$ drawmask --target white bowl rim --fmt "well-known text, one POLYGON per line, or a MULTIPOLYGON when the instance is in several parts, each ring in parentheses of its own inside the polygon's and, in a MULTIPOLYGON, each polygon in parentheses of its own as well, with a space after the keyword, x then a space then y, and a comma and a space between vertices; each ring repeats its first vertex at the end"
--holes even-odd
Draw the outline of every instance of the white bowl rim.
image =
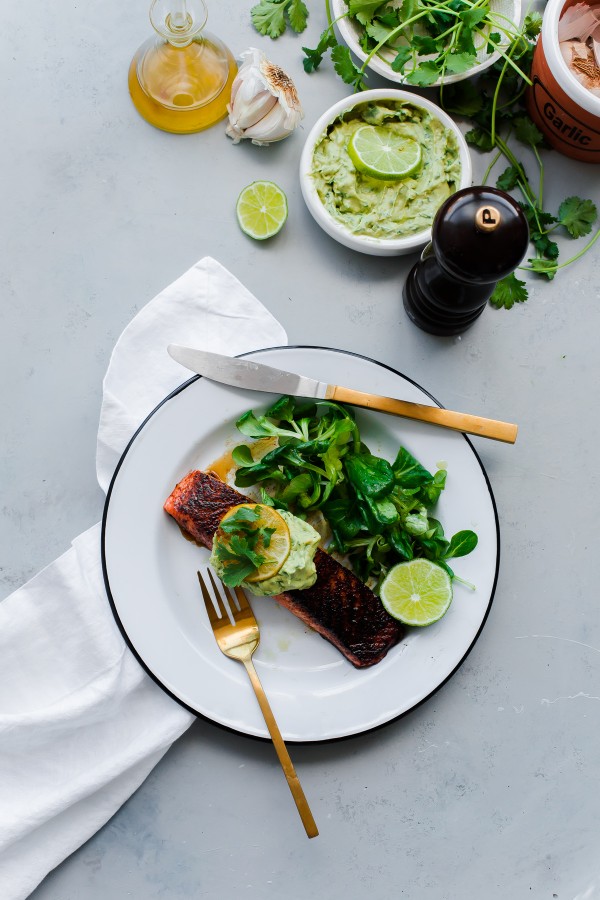
POLYGON ((375 100, 388 100, 409 102, 424 108, 438 119, 455 134, 459 148, 461 171, 458 191, 472 184, 472 162, 468 146, 462 133, 452 118, 432 101, 406 90, 391 88, 378 88, 353 94, 338 101, 321 115, 308 133, 300 158, 300 177, 302 193, 310 211, 328 234, 347 246, 355 249, 359 247, 386 250, 390 255, 399 250, 408 251, 422 247, 431 239, 431 227, 413 235, 395 239, 378 238, 354 234, 346 229, 332 217, 323 205, 311 177, 312 159, 316 142, 327 126, 343 112, 363 103, 375 100))
MULTIPOLYGON (((334 23, 351 51, 363 62, 367 59, 367 55, 361 48, 348 18, 342 15, 347 8, 347 0, 331 0, 331 5, 334 23)), ((492 65, 499 57, 499 52, 495 51, 484 60, 466 72, 446 76, 443 80, 444 86, 459 82, 483 71, 492 65)), ((402 74, 394 72, 389 64, 375 54, 366 67, 387 79, 400 84, 407 84, 402 74)), ((519 21, 521 13, 521 0, 513 0, 513 21, 519 21)), ((438 80, 425 88, 438 88, 442 83, 442 79, 438 80)))

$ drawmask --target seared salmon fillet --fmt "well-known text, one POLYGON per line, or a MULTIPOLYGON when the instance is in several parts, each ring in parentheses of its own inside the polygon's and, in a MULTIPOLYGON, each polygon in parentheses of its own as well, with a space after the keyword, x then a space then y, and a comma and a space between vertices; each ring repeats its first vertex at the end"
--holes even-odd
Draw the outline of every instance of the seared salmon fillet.
MULTIPOLYGON (((303 590, 291 590, 274 597, 280 605, 288 609, 335 646, 357 668, 372 666, 380 661, 392 647, 402 639, 405 629, 389 615, 373 592, 348 569, 323 550, 318 549, 315 555, 317 578, 314 586, 303 590)), ((240 503, 248 502, 248 498, 215 477, 199 470, 194 470, 185 476, 176 486, 165 502, 163 509, 173 517, 180 527, 198 542, 210 549, 214 535, 223 516, 230 508, 240 503)))

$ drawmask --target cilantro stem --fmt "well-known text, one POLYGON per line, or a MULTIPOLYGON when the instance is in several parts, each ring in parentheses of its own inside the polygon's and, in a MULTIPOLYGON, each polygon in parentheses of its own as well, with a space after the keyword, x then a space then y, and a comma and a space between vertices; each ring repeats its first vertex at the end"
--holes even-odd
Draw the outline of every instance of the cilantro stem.
MULTIPOLYGON (((583 248, 575 255, 563 263, 556 263, 552 266, 548 265, 548 271, 555 272, 559 269, 564 268, 575 262, 583 256, 594 244, 600 236, 600 228, 598 228, 596 232, 583 248)), ((525 271, 538 271, 532 266, 520 266, 519 268, 525 271)))
POLYGON ((460 577, 453 573, 453 581, 456 581, 460 583, 474 592, 476 590, 476 586, 472 583, 460 577))
POLYGON ((540 156, 536 145, 532 145, 532 149, 537 160, 539 167, 540 174, 539 179, 538 197, 537 204, 538 208, 543 208, 543 201, 544 179, 544 165, 542 160, 540 156))
POLYGON ((491 161, 486 169, 482 179, 482 184, 485 185, 490 174, 493 168, 502 155, 502 151, 499 149, 495 156, 491 161))
MULTIPOLYGON (((511 57, 516 51, 518 44, 518 40, 521 36, 520 33, 516 35, 505 29, 501 28, 506 37, 512 39, 512 44, 507 53, 500 45, 495 45, 495 49, 508 65, 512 67, 516 74, 526 82, 530 87, 532 83, 527 74, 523 72, 519 66, 514 61, 511 57)), ((474 30, 482 37, 487 40, 485 32, 478 27, 474 30)), ((501 82, 504 74, 504 68, 498 81, 501 82)))

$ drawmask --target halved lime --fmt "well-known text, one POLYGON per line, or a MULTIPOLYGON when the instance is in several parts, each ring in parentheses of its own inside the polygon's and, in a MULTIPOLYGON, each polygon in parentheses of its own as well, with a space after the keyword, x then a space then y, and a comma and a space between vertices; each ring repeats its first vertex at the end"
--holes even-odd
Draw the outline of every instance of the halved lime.
POLYGON ((422 159, 421 145, 412 138, 402 136, 384 126, 363 125, 355 131, 348 144, 348 152, 355 167, 359 172, 381 180, 399 180, 413 174, 420 166, 422 159))
POLYGON ((407 625, 414 626, 426 626, 438 621, 448 609, 451 603, 453 594, 450 576, 442 567, 426 559, 414 559, 407 562, 397 564, 389 572, 381 585, 380 596, 383 606, 391 616, 407 625))
POLYGON ((272 237, 280 231, 286 221, 288 213, 287 199, 285 193, 275 183, 268 181, 255 181, 243 189, 238 198, 236 208, 237 219, 243 232, 256 240, 262 240, 272 237))

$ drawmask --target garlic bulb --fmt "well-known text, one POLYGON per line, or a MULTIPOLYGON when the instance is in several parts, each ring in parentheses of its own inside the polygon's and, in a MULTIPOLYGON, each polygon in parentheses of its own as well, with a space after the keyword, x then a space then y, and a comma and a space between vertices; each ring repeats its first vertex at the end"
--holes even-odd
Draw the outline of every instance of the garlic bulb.
POLYGON ((266 145, 283 139, 293 132, 303 117, 303 113, 295 87, 292 81, 281 68, 269 61, 261 51, 251 48, 240 55, 243 62, 233 82, 230 102, 228 106, 229 120, 226 132, 236 144, 243 138, 250 139, 256 145, 266 145))

